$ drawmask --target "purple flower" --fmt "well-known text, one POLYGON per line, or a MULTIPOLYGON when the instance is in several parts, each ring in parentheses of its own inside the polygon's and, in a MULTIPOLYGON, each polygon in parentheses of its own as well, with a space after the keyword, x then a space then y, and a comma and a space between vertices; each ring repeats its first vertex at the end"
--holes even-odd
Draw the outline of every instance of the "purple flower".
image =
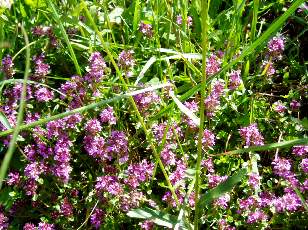
POLYGON ((95 52, 93 53, 92 53, 89 59, 89 66, 87 72, 88 72, 85 77, 85 80, 91 83, 94 82, 98 83, 99 82, 101 81, 104 75, 104 69, 106 68, 106 64, 104 60, 99 52, 95 52))
POLYGON ((2 59, 2 65, 0 69, 0 72, 1 70, 4 74, 7 79, 12 78, 15 73, 14 68, 13 70, 14 64, 10 55, 8 55, 2 59))
POLYGON ((249 210, 252 206, 256 205, 257 202, 255 198, 251 196, 246 199, 240 199, 239 202, 239 208, 242 210, 249 210))
POLYGON ((274 111, 278 113, 282 113, 285 112, 286 108, 287 110, 286 106, 281 103, 281 102, 278 101, 273 104, 274 106, 274 111))
POLYGON ((84 139, 84 147, 87 153, 91 156, 95 158, 98 158, 110 160, 112 159, 112 155, 107 152, 109 151, 106 151, 105 141, 103 137, 97 136, 85 136, 84 139))
POLYGON ((23 228, 23 230, 37 230, 37 229, 35 225, 31 223, 26 223, 23 228))
POLYGON ((286 210, 292 212, 297 211, 302 205, 301 201, 297 194, 294 192, 288 192, 282 196, 282 201, 286 210))
POLYGON ((7 181, 7 184, 11 186, 14 185, 19 185, 21 181, 21 180, 20 176, 18 172, 10 172, 7 177, 8 177, 6 183, 7 181))
POLYGON ((202 140, 202 144, 205 149, 213 147, 215 144, 215 135, 210 131, 206 129, 204 131, 202 140))
POLYGON ((176 23, 179 25, 183 24, 182 23, 182 16, 181 15, 177 15, 176 19, 176 23))
POLYGON ((206 168, 207 172, 212 173, 216 172, 214 170, 214 166, 213 161, 211 157, 207 158, 206 160, 202 160, 201 162, 201 166, 205 168, 206 168))
POLYGON ((92 119, 88 121, 85 126, 85 130, 90 134, 94 136, 95 135, 100 132, 102 128, 100 122, 96 119, 92 119))
POLYGON ((291 109, 294 111, 298 111, 301 105, 300 102, 296 101, 297 100, 292 100, 290 104, 291 109))
MULTIPOLYGON (((194 113, 198 112, 199 108, 197 103, 194 100, 189 102, 184 102, 184 104, 189 110, 190 111, 193 113, 194 113)), ((197 126, 190 118, 185 115, 184 114, 183 122, 187 123, 188 126, 192 129, 196 129, 197 127, 197 126)))
POLYGON ((268 43, 267 46, 270 53, 273 57, 280 55, 284 50, 284 38, 281 36, 275 36, 277 37, 273 37, 268 43))
POLYGON ((255 210, 254 212, 250 212, 248 215, 247 223, 251 224, 256 223, 261 221, 265 221, 268 217, 267 216, 263 211, 259 210, 255 210))
POLYGON ((56 120, 48 122, 46 126, 47 130, 47 137, 50 139, 54 137, 58 137, 64 133, 64 129, 65 125, 63 121, 64 120, 58 119, 60 120, 56 120))
POLYGON ((227 194, 225 194, 221 196, 215 200, 214 199, 214 203, 213 203, 215 207, 225 209, 229 208, 228 207, 228 203, 230 200, 230 196, 227 192, 227 194))
POLYGON ((206 113, 208 117, 212 117, 214 116, 218 106, 220 105, 220 97, 222 96, 224 87, 224 83, 222 81, 218 80, 213 84, 213 88, 209 96, 204 101, 206 109, 206 113))
MULTIPOLYGON (((183 137, 183 133, 180 127, 174 122, 173 122, 169 125, 169 129, 167 130, 166 137, 166 141, 175 143, 177 142, 177 138, 176 135, 177 135, 179 139, 183 137)), ((164 122, 159 124, 154 124, 152 127, 153 133, 158 143, 161 143, 162 140, 164 135, 165 129, 166 131, 167 124, 168 123, 164 122)))
POLYGON ((215 54, 211 54, 207 59, 206 72, 208 76, 214 75, 216 73, 220 71, 221 67, 221 63, 222 63, 219 57, 215 54))
POLYGON ((44 222, 40 222, 38 225, 38 230, 55 230, 55 228, 54 224, 49 224, 44 222))
POLYGON ((123 189, 121 185, 118 181, 118 178, 114 176, 100 176, 102 177, 98 177, 96 183, 95 188, 98 193, 102 191, 104 191, 116 196, 117 195, 121 194, 123 191, 123 189))
POLYGON ((110 153, 112 153, 119 157, 119 162, 122 163, 126 162, 128 159, 128 143, 127 138, 124 132, 118 131, 112 131, 107 143, 108 147, 107 146, 107 151, 110 153))
POLYGON ((274 201, 275 197, 275 196, 269 192, 265 191, 264 191, 259 194, 258 203, 258 207, 263 208, 268 206, 271 205, 273 199, 274 201))
POLYGON ((141 228, 141 229, 148 230, 152 230, 154 227, 154 222, 153 222, 150 220, 146 220, 140 223, 139 224, 141 228))
POLYGON ((185 176, 185 170, 186 172, 187 167, 182 160, 178 160, 177 163, 177 167, 175 171, 171 173, 169 177, 170 181, 173 185, 179 184, 181 185, 185 185, 183 180, 185 176))
POLYGON ((59 162, 62 163, 66 163, 70 161, 70 148, 73 144, 72 143, 68 138, 67 136, 61 136, 58 140, 55 145, 54 150, 55 155, 54 156, 54 160, 59 162))
POLYGON ((55 164, 52 170, 53 174, 59 178, 60 180, 61 181, 66 184, 69 180, 71 171, 72 171, 72 168, 69 163, 60 163, 60 162, 55 164))
POLYGON ((147 92, 141 93, 133 96, 133 97, 138 108, 138 110, 143 111, 141 112, 147 113, 149 109, 150 109, 152 105, 158 104, 162 101, 161 100, 158 94, 154 91, 149 91, 147 92))
POLYGON ((109 125, 113 125, 116 124, 116 117, 114 116, 114 112, 113 107, 108 106, 108 107, 101 112, 100 117, 100 121, 103 123, 109 123, 109 125))
POLYGON ((237 70, 237 71, 232 70, 229 76, 229 88, 230 90, 234 90, 238 88, 242 82, 241 77, 241 70, 237 70))
POLYGON ((192 26, 193 22, 193 20, 191 16, 187 16, 187 25, 188 27, 192 26))
POLYGON ((3 230, 7 229, 9 225, 8 223, 9 219, 0 211, 0 229, 2 230, 3 228, 3 230))
MULTIPOLYGON (((162 198, 162 201, 164 201, 169 205, 173 207, 177 207, 177 205, 170 191, 167 191, 162 198)), ((178 190, 175 191, 175 192, 179 202, 179 204, 182 204, 184 200, 184 194, 178 190)))
POLYGON ((266 76, 271 76, 275 74, 276 72, 276 71, 274 67, 272 62, 270 61, 263 61, 262 64, 262 68, 264 69, 266 76))
POLYGON ((246 140, 245 141, 247 147, 253 145, 264 145, 263 139, 264 140, 263 136, 261 134, 258 129, 257 124, 254 123, 254 124, 249 125, 248 127, 244 127, 240 129, 239 130, 241 137, 246 140))
POLYGON ((300 165, 302 169, 305 173, 308 173, 308 158, 304 158, 306 159, 302 159, 302 161, 300 165))
POLYGON ((123 50, 119 55, 118 61, 118 65, 122 68, 126 70, 131 68, 135 65, 135 61, 133 56, 134 52, 133 50, 129 50, 127 51, 123 50))
POLYGON ((250 173, 249 176, 248 183, 250 187, 255 188, 253 189, 259 188, 260 183, 260 179, 261 179, 259 175, 255 173, 250 173))
POLYGON ((211 175, 207 175, 208 179, 208 184, 209 188, 213 188, 215 187, 222 182, 223 182, 229 177, 227 176, 211 175))
POLYGON ((292 150, 292 153, 298 156, 303 156, 307 154, 308 152, 308 145, 297 145, 299 146, 294 146, 292 150))
POLYGON ((45 56, 42 52, 42 54, 33 56, 33 60, 35 64, 35 72, 33 76, 31 77, 35 80, 40 80, 46 76, 49 72, 50 71, 50 67, 49 64, 44 63, 45 56))
POLYGON ((81 122, 83 118, 84 117, 80 114, 78 113, 76 114, 75 114, 68 116, 64 118, 63 119, 66 128, 75 129, 77 124, 81 123, 81 122))
POLYGON ((151 38, 153 36, 153 32, 152 25, 150 24, 145 24, 144 22, 140 22, 139 26, 139 30, 141 33, 149 38, 151 38))
POLYGON ((122 194, 120 197, 120 204, 121 208, 124 212, 128 212, 131 209, 139 207, 140 203, 144 198, 144 196, 142 192, 134 191, 129 192, 131 193, 126 194, 122 194))
POLYGON ((65 197, 62 204, 61 205, 61 213, 66 217, 72 216, 73 214, 73 207, 71 203, 69 201, 67 197, 65 197))
POLYGON ((176 156, 173 152, 173 148, 176 147, 170 144, 166 144, 162 150, 161 153, 161 157, 162 161, 166 166, 169 165, 175 165, 176 163, 176 156))
MULTIPOLYGON (((187 16, 187 20, 186 23, 188 27, 192 26, 193 22, 193 20, 191 16, 187 16)), ((181 15, 177 15, 176 19, 176 23, 179 25, 182 25, 182 22, 183 20, 181 15)))
POLYGON ((275 174, 284 178, 288 178, 291 172, 291 168, 292 166, 289 160, 282 158, 277 157, 279 158, 276 159, 272 162, 274 174, 275 174))
POLYGON ((47 102, 53 99, 54 95, 55 94, 51 91, 44 87, 40 87, 35 93, 35 98, 36 96, 37 101, 42 102, 47 102))
POLYGON ((24 188, 26 195, 30 196, 34 196, 36 194, 37 186, 38 188, 36 181, 33 179, 28 179, 25 184, 24 187, 24 188))
POLYGON ((140 183, 145 181, 152 176, 154 165, 153 163, 148 163, 145 159, 140 162, 141 163, 133 164, 129 165, 127 171, 128 179, 125 179, 124 182, 134 188, 138 187, 140 183))
POLYGON ((99 229, 103 221, 104 215, 105 217, 105 213, 102 209, 96 208, 92 214, 90 218, 91 224, 97 229, 99 229))
POLYGON ((34 162, 27 164, 27 165, 24 170, 24 172, 25 176, 26 176, 31 179, 38 180, 40 175, 44 172, 44 168, 43 163, 34 162))

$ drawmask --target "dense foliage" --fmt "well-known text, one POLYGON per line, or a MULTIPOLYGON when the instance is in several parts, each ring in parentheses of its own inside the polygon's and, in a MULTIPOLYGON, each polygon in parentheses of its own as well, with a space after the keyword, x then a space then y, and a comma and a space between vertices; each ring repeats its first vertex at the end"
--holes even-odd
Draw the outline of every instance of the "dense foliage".
POLYGON ((196 0, 100 1, 0 0, 0 120, 0 229, 159 229, 257 229, 274 228, 295 229, 304 228, 308 223, 308 112, 307 43, 307 21, 308 7, 303 0, 286 1, 196 0))

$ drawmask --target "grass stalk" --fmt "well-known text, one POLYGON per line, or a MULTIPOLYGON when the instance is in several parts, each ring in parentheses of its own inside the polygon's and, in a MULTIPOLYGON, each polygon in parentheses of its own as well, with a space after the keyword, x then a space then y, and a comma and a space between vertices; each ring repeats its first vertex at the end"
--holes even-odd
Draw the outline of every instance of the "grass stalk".
POLYGON ((16 146, 16 142, 20 129, 20 127, 23 121, 23 114, 26 103, 27 83, 30 67, 30 50, 28 37, 26 32, 23 26, 21 25, 20 25, 22 33, 24 37, 27 48, 26 49, 26 60, 24 76, 22 90, 21 94, 19 107, 16 124, 15 128, 14 128, 12 137, 10 141, 8 149, 6 154, 1 165, 0 172, 0 190, 2 187, 2 185, 5 177, 16 146))
POLYGON ((202 3, 201 19, 202 21, 202 73, 201 88, 200 119, 200 123, 198 136, 197 157, 196 169, 195 180, 195 210, 194 225, 194 229, 197 230, 198 228, 200 212, 201 211, 198 205, 200 190, 200 176, 201 172, 200 167, 201 169, 202 149, 202 142, 205 116, 204 114, 205 106, 204 102, 205 98, 206 84, 206 60, 208 49, 208 2, 207 0, 203 0, 202 3))
POLYGON ((75 67, 77 73, 80 77, 82 75, 81 70, 79 65, 75 54, 64 27, 62 22, 61 21, 60 17, 54 5, 51 0, 47 0, 49 6, 51 7, 54 18, 56 22, 60 27, 61 32, 64 39, 66 43, 69 50, 70 55, 75 67))

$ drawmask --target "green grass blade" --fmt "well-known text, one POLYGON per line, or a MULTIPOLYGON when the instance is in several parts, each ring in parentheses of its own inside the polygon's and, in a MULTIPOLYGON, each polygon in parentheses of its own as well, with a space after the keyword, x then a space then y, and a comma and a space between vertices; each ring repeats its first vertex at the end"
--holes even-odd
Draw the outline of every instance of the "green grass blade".
POLYGON ((243 177, 247 174, 247 170, 245 169, 240 169, 236 174, 230 177, 224 182, 221 183, 216 187, 208 191, 208 192, 201 196, 199 204, 199 208, 202 209, 203 209, 210 206, 212 201, 218 198, 224 194, 232 190, 235 185, 241 181, 243 177))
POLYGON ((25 42, 27 47, 26 50, 26 59, 25 70, 24 74, 23 85, 20 99, 20 103, 17 118, 16 125, 14 129, 13 130, 13 134, 9 144, 9 146, 6 154, 1 165, 0 172, 0 190, 2 187, 2 185, 5 177, 12 157, 16 146, 15 145, 20 129, 20 127, 23 121, 23 114, 26 103, 26 99, 27 81, 29 73, 30 67, 30 50, 28 37, 26 32, 23 26, 21 24, 21 30, 24 36, 25 42))
POLYGON ((59 15, 54 5, 51 0, 47 0, 48 4, 52 10, 53 15, 56 22, 60 27, 61 32, 64 39, 66 43, 69 50, 70 55, 75 67, 77 73, 80 77, 82 75, 81 70, 79 65, 75 54, 70 42, 67 34, 64 27, 59 15))

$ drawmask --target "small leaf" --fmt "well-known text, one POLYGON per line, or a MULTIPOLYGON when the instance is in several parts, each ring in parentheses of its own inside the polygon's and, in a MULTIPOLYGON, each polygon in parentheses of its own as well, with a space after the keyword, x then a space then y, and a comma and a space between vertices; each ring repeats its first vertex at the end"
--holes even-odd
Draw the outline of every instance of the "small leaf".
POLYGON ((0 111, 0 121, 3 126, 7 129, 10 129, 11 127, 11 126, 4 113, 0 111))
POLYGON ((220 184, 216 187, 208 191, 208 192, 201 196, 200 200, 199 205, 201 209, 205 207, 210 205, 212 201, 218 198, 223 195, 223 194, 232 190, 235 185, 241 181, 243 177, 247 174, 247 170, 245 169, 241 169, 234 175, 230 177, 224 182, 220 184))

